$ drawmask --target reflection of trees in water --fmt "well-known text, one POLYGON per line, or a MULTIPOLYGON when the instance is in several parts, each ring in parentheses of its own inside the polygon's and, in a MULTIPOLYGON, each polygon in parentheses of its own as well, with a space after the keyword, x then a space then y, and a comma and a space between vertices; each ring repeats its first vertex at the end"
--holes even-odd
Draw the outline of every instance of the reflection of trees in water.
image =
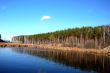
POLYGON ((110 57, 108 56, 102 56, 84 53, 80 53, 68 51, 69 52, 64 51, 60 51, 47 49, 36 49, 22 48, 17 48, 12 50, 22 53, 25 53, 33 55, 37 55, 38 56, 46 59, 51 60, 60 64, 65 64, 63 65, 70 66, 76 68, 78 68, 82 70, 86 70, 90 71, 93 70, 98 72, 99 73, 110 73, 110 68, 109 70, 110 66, 110 57))

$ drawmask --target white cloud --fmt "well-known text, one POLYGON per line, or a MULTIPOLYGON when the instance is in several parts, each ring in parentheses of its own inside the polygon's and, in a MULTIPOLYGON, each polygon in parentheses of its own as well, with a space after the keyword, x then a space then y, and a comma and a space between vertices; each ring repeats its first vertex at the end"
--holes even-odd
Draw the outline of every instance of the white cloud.
POLYGON ((41 19, 42 21, 51 19, 53 17, 49 16, 42 16, 41 19))

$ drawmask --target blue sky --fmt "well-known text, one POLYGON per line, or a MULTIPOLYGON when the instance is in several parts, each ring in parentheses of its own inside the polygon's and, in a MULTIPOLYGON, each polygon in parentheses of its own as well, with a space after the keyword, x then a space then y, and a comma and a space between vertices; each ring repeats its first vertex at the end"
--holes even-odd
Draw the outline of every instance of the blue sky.
POLYGON ((21 35, 27 35, 41 33, 54 31, 64 29, 77 27, 86 26, 95 26, 107 24, 110 24, 110 0, 0 0, 0 34, 2 34, 2 38, 5 39, 10 40, 12 36, 21 35))

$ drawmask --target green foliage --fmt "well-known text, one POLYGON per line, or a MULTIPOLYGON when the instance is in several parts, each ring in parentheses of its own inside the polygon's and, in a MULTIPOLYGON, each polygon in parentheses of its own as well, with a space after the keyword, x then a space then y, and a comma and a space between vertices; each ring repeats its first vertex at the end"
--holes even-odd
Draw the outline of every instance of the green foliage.
MULTIPOLYGON (((27 41, 31 43, 33 42, 38 43, 36 42, 45 43, 43 42, 49 43, 50 40, 51 42, 54 41, 54 43, 59 42, 59 43, 63 42, 64 43, 69 43, 71 40, 71 44, 73 43, 74 45, 75 43, 79 45, 80 43, 80 45, 82 44, 86 45, 84 44, 89 42, 87 41, 91 41, 89 43, 95 42, 97 45, 97 41, 95 40, 98 40, 98 44, 104 45, 103 44, 103 42, 107 41, 107 39, 105 40, 104 38, 106 37, 103 37, 107 34, 107 36, 105 36, 109 39, 110 38, 110 34, 109 34, 110 32, 109 33, 110 28, 110 25, 109 27, 107 26, 99 26, 95 27, 89 27, 75 28, 71 28, 63 30, 52 32, 45 33, 32 35, 26 36, 18 36, 14 37, 18 40, 16 41, 22 41, 20 42, 25 43, 25 39, 24 39, 25 37, 27 41), (72 37, 72 36, 77 38, 77 40, 74 39, 76 38, 73 38, 67 42, 66 41, 66 39, 72 37), (72 42, 73 39, 75 42, 72 42), (101 41, 103 41, 102 43, 101 41), (105 32, 105 35, 104 34, 105 32)), ((106 43, 108 44, 110 44, 110 43, 106 43)))

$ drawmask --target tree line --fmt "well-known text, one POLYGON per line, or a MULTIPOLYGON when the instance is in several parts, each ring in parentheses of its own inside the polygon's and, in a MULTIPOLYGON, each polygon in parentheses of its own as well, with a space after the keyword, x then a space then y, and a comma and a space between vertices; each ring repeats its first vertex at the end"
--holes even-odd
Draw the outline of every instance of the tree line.
POLYGON ((13 37, 12 40, 14 42, 22 43, 27 44, 61 44, 63 46, 73 47, 86 48, 102 48, 106 47, 110 45, 110 25, 107 25, 105 26, 88 27, 74 28, 71 28, 63 30, 52 32, 45 33, 32 35, 23 36, 25 35, 17 36, 13 37))

